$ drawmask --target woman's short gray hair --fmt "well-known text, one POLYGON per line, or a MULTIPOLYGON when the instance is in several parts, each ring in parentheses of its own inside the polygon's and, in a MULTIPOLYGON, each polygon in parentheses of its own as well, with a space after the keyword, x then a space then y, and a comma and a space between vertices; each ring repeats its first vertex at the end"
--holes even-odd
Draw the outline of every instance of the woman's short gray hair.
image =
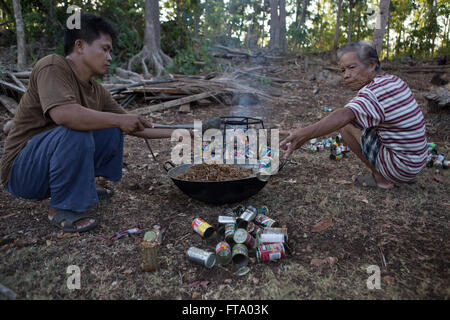
POLYGON ((360 60, 364 65, 368 66, 375 61, 376 65, 376 71, 381 71, 381 67, 378 55, 376 50, 371 42, 363 41, 358 41, 345 44, 343 47, 338 50, 337 55, 339 59, 347 52, 356 52, 360 60))

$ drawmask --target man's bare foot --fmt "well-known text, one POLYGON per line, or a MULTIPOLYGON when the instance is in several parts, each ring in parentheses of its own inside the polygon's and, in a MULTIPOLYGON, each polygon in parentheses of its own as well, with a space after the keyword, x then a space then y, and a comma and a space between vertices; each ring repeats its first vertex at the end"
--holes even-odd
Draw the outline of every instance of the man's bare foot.
MULTIPOLYGON (((92 219, 83 219, 81 220, 74 223, 74 224, 76 228, 81 228, 86 227, 94 223, 96 221, 92 219)), ((54 216, 59 210, 51 208, 50 208, 48 216, 49 220, 52 220, 54 216)), ((64 227, 65 223, 65 221, 64 221, 61 223, 61 227, 64 227)))

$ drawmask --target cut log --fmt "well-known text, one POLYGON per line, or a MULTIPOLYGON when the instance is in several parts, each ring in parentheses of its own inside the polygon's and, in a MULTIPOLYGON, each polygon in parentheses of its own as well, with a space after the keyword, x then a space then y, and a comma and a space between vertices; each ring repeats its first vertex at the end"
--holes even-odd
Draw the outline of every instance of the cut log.
POLYGON ((15 100, 7 96, 3 95, 1 95, 0 98, 0 104, 2 104, 11 114, 15 115, 18 104, 17 103, 15 100))
POLYGON ((156 105, 140 108, 139 108, 129 112, 135 114, 140 114, 144 115, 153 112, 157 111, 161 111, 184 104, 202 99, 215 95, 214 94, 213 92, 205 92, 198 94, 194 95, 183 98, 170 101, 156 105))
POLYGON ((188 104, 184 104, 180 106, 179 111, 181 113, 189 113, 191 111, 190 107, 190 103, 186 103, 188 104))

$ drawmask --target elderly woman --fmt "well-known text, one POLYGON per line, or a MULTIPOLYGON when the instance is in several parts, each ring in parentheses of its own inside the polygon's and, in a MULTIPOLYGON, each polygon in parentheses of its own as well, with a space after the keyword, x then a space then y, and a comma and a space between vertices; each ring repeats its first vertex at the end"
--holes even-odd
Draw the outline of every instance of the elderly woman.
POLYGON ((396 76, 381 72, 380 63, 376 51, 369 42, 360 41, 344 45, 338 52, 344 83, 351 89, 357 92, 356 96, 342 108, 338 109, 313 125, 281 132, 282 135, 288 135, 281 143, 281 148, 285 151, 283 158, 288 158, 292 153, 310 139, 323 136, 339 130, 343 139, 350 148, 363 162, 370 169, 371 173, 357 177, 355 184, 363 186, 370 186, 386 189, 393 188, 396 183, 414 182, 416 177, 425 165, 427 153, 427 143, 425 133, 425 124, 423 115, 409 88, 406 83, 396 76))

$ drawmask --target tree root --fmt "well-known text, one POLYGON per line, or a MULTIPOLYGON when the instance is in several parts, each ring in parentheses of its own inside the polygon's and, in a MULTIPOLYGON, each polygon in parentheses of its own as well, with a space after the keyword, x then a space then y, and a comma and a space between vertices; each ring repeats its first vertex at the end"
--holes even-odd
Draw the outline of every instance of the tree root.
POLYGON ((141 62, 142 70, 144 74, 144 78, 147 79, 151 78, 152 74, 149 72, 149 68, 155 73, 157 77, 166 72, 165 67, 173 60, 161 51, 163 50, 150 50, 148 47, 144 46, 144 48, 137 54, 130 59, 128 63, 128 70, 130 70, 136 62, 141 62))

